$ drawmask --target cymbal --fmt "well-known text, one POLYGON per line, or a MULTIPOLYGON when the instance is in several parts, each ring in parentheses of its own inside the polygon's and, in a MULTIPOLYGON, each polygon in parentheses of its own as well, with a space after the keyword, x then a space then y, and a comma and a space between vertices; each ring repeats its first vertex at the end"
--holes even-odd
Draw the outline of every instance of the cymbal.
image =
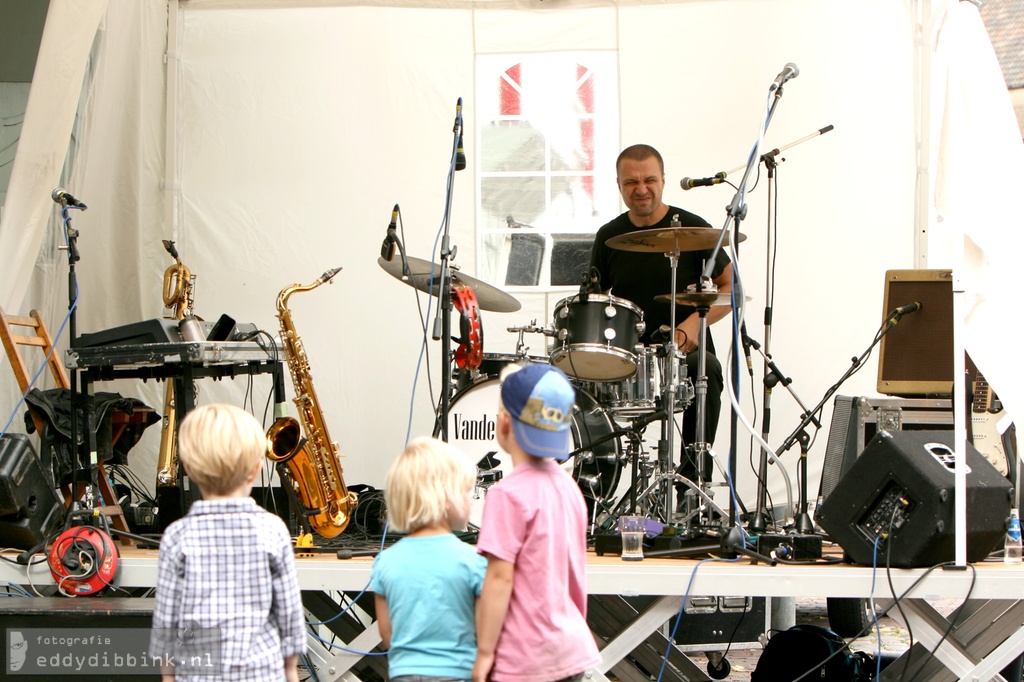
MULTIPOLYGON (((612 249, 639 252, 656 252, 663 253, 693 251, 713 248, 717 244, 720 233, 717 229, 706 227, 664 227, 631 232, 608 239, 605 244, 612 249)), ((728 232, 723 241, 723 246, 729 245, 731 237, 728 232)), ((746 236, 740 233, 739 242, 745 241, 746 236)))
MULTIPOLYGON (((423 292, 437 296, 440 289, 440 264, 432 264, 427 260, 411 257, 406 259, 410 271, 408 277, 403 276, 403 260, 398 254, 390 262, 382 257, 378 257, 378 263, 385 272, 423 292), (430 285, 433 277, 433 286, 430 285)), ((476 295, 480 309, 495 312, 515 312, 521 309, 521 304, 516 298, 492 285, 464 274, 453 267, 451 270, 452 284, 460 283, 470 286, 476 295)))
MULTIPOLYGON (((684 292, 675 294, 675 300, 678 304, 694 306, 702 306, 731 305, 732 297, 732 292, 726 292, 722 293, 706 291, 694 291, 692 292, 684 292)), ((656 295, 654 301, 665 303, 671 302, 672 298, 671 294, 656 295)), ((753 300, 748 295, 746 301, 753 300)))

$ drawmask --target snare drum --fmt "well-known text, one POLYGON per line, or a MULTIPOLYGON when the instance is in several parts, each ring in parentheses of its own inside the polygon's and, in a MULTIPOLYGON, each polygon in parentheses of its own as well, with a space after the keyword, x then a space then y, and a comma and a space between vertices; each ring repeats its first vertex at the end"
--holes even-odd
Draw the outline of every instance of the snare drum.
MULTIPOLYGON (((593 394, 601 405, 616 418, 630 419, 652 413, 657 410, 662 395, 669 381, 668 368, 662 345, 641 346, 637 350, 637 371, 632 377, 616 382, 576 382, 580 388, 593 394)), ((675 412, 682 412, 694 399, 693 383, 687 376, 686 354, 678 350, 676 358, 678 377, 678 386, 675 399, 675 412)))
MULTIPOLYGON (((478 477, 470 514, 470 522, 477 526, 481 524, 484 499, 488 488, 499 482, 504 475, 512 471, 512 457, 499 448, 496 441, 496 424, 500 393, 499 377, 489 377, 456 394, 449 409, 448 422, 448 442, 462 450, 477 463, 478 477)), ((613 497, 619 480, 621 452, 618 438, 612 438, 570 457, 562 466, 577 481, 591 512, 595 501, 606 501, 613 497)), ((576 404, 573 412, 571 429, 574 451, 612 433, 615 429, 613 422, 592 396, 578 389, 576 404)))
POLYGON ((630 301, 609 295, 591 294, 584 297, 580 295, 564 299, 557 304, 554 315, 555 341, 551 354, 551 363, 570 376, 587 381, 616 381, 630 377, 636 372, 637 366, 635 351, 644 328, 643 312, 630 301))
POLYGON ((637 352, 637 367, 633 376, 620 381, 594 382, 579 382, 581 388, 592 393, 603 407, 616 417, 631 418, 654 412, 657 405, 656 400, 660 392, 658 359, 656 355, 656 349, 652 347, 638 347, 637 352))

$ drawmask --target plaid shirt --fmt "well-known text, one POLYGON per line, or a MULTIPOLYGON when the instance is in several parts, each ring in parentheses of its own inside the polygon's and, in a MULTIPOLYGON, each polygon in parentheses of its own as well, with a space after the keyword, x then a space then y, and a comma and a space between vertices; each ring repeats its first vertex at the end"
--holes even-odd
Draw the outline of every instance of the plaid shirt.
MULTIPOLYGON (((260 507, 249 497, 195 502, 186 516, 170 525, 162 538, 159 556, 151 651, 159 653, 172 633, 191 633, 208 628, 219 628, 222 669, 213 676, 196 676, 196 680, 282 680, 284 658, 305 652, 304 616, 290 536, 283 522, 260 507)), ((178 679, 190 679, 179 668, 178 679)))

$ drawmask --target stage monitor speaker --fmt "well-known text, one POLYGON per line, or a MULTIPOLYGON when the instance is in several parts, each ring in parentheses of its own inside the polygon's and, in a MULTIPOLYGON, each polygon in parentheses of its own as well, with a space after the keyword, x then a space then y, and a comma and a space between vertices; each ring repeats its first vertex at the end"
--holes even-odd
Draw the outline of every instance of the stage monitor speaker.
POLYGON ((39 458, 28 437, 23 434, 5 434, 0 439, 0 546, 22 549, 29 549, 41 543, 64 522, 64 509, 44 472, 39 458))
POLYGON ((882 338, 879 349, 877 391, 883 394, 906 397, 921 396, 948 396, 952 394, 953 380, 953 310, 951 270, 890 270, 886 272, 883 320, 896 308, 916 302, 921 304, 921 310, 903 316, 882 338))
MULTIPOLYGON (((856 564, 901 567, 925 567, 955 559, 953 431, 879 431, 818 510, 817 521, 842 548, 850 559, 856 564)), ((971 562, 982 561, 1003 542, 1014 490, 1009 481, 969 443, 966 454, 967 476, 967 559, 971 562)))
POLYGON ((920 399, 860 397, 839 395, 835 397, 830 429, 826 448, 818 496, 818 506, 828 497, 878 431, 917 430, 953 430, 954 424, 951 399, 920 399))

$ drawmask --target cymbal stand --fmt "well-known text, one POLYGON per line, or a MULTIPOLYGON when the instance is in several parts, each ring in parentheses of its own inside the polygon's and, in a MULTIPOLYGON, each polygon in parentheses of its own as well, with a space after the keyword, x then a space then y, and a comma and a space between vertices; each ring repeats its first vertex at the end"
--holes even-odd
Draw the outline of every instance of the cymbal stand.
POLYGON ((677 247, 664 254, 670 259, 671 284, 670 327, 673 331, 664 346, 666 353, 666 365, 668 369, 668 380, 662 394, 662 406, 664 413, 661 436, 658 443, 658 472, 649 487, 641 493, 640 498, 645 498, 657 489, 661 489, 659 498, 663 504, 663 520, 667 523, 671 523, 674 508, 672 503, 673 483, 682 477, 675 473, 673 457, 675 428, 674 416, 675 412, 675 395, 678 388, 678 367, 675 361, 677 347, 674 336, 674 331, 676 324, 676 310, 675 299, 677 283, 676 279, 680 252, 677 247))
POLYGON ((453 130, 453 150, 448 174, 442 236, 440 250, 438 304, 437 312, 434 322, 432 337, 435 341, 440 340, 442 345, 442 378, 440 407, 436 419, 434 434, 444 441, 448 441, 448 416, 452 394, 452 387, 451 312, 453 306, 452 295, 450 259, 455 259, 457 247, 450 247, 450 222, 455 170, 460 170, 458 160, 462 151, 463 128, 462 109, 462 98, 460 97, 457 104, 456 115, 453 130))
MULTIPOLYGON (((682 477, 689 488, 697 493, 697 497, 705 501, 707 507, 686 508, 685 512, 687 520, 709 510, 716 512, 720 518, 725 518, 728 514, 719 507, 705 491, 702 486, 712 480, 711 463, 713 455, 706 433, 706 410, 707 390, 706 349, 708 328, 707 315, 711 306, 699 305, 696 308, 699 319, 698 330, 698 361, 697 376, 694 381, 694 399, 696 410, 695 442, 689 446, 698 476, 698 485, 682 477)), ((704 283, 703 288, 699 285, 692 288, 698 291, 718 293, 713 284, 704 283)), ((698 525, 710 525, 712 520, 709 513, 702 519, 698 519, 698 525)))
MULTIPOLYGON (((648 488, 641 493, 640 498, 645 498, 659 488, 659 498, 663 505, 663 518, 666 523, 671 523, 674 510, 672 499, 674 483, 682 483, 708 506, 697 505, 696 510, 687 514, 687 519, 709 507, 717 508, 712 499, 701 489, 700 485, 676 473, 674 462, 675 410, 676 394, 679 389, 679 364, 674 361, 678 347, 674 340, 674 331, 676 327, 676 276, 680 251, 677 247, 665 254, 670 259, 671 283, 670 298, 673 302, 670 307, 670 327, 673 331, 665 345, 668 371, 668 380, 663 390, 662 405, 666 417, 662 420, 662 437, 659 441, 658 473, 648 488)), ((698 342, 698 377, 694 380, 695 399, 697 406, 697 429, 694 450, 702 461, 709 452, 702 423, 705 410, 707 388, 706 365, 704 353, 707 325, 706 316, 710 306, 702 306, 697 308, 700 316, 698 342)), ((715 286, 702 280, 696 285, 699 292, 715 286)))

